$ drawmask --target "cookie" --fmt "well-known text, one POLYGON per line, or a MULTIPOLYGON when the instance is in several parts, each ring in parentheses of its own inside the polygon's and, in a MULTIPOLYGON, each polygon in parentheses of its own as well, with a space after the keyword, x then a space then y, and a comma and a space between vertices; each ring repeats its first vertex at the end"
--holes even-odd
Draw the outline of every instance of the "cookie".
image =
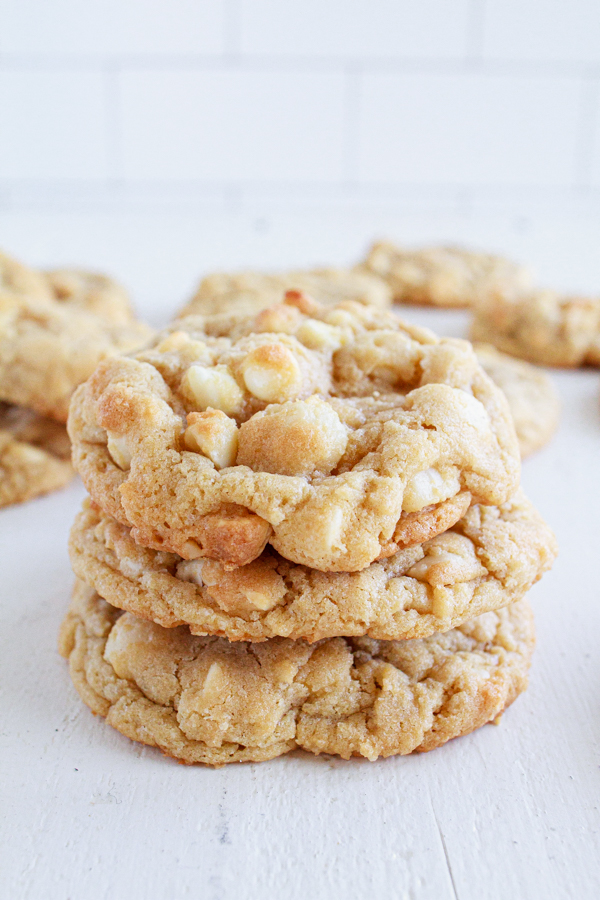
POLYGON ((261 644, 232 644, 221 638, 193 637, 187 628, 167 629, 115 610, 90 589, 78 583, 58 641, 61 654, 69 659, 71 679, 84 702, 126 737, 158 748, 185 763, 202 763, 217 766, 232 762, 268 760, 297 748, 344 757, 360 756, 371 759, 434 749, 497 718, 525 688, 535 639, 532 613, 526 601, 479 617, 451 631, 415 641, 378 641, 368 638, 333 638, 314 644, 277 638, 261 644))
POLYGON ((469 307, 474 304, 484 285, 500 279, 521 285, 529 285, 531 276, 524 267, 497 256, 485 253, 471 251, 452 246, 430 247, 411 250, 400 248, 389 241, 374 243, 362 267, 386 280, 392 291, 394 302, 445 307, 469 307))
POLYGON ((270 274, 251 271, 236 273, 218 273, 208 276, 202 280, 195 295, 181 311, 179 317, 198 314, 206 315, 233 312, 245 314, 253 314, 280 301, 287 289, 305 292, 324 305, 333 305, 346 300, 350 300, 383 308, 391 305, 392 300, 391 291, 385 282, 373 274, 349 269, 337 269, 329 268, 270 274))
POLYGON ((518 439, 522 458, 526 457, 545 446, 550 440, 557 428, 560 415, 560 401, 558 393, 549 375, 541 369, 495 350, 491 345, 475 343, 474 347, 479 360, 485 371, 502 390, 508 400, 518 439))
POLYGON ((38 301, 15 293, 0 294, 0 400, 28 408, 62 422, 66 422, 69 402, 73 390, 91 374, 99 362, 106 357, 138 348, 149 339, 152 332, 145 324, 135 322, 125 325, 111 324, 100 317, 78 309, 63 306, 57 302, 38 301))
POLYGON ((70 462, 70 444, 65 426, 21 408, 0 403, 0 507, 22 502, 62 487, 75 475, 70 462))
POLYGON ((501 507, 473 505, 456 525, 433 539, 400 552, 357 573, 325 573, 294 564, 268 550, 250 564, 228 572, 220 562, 203 559, 187 561, 173 554, 142 548, 132 540, 129 529, 101 513, 87 502, 77 517, 69 540, 74 573, 113 605, 168 628, 186 624, 194 634, 220 635, 234 641, 259 641, 280 636, 313 642, 329 637, 363 635, 385 640, 421 638, 457 626, 473 617, 518 601, 551 565, 557 552, 553 533, 521 492, 501 507))
POLYGON ((600 297, 568 296, 552 290, 542 289, 523 291, 498 286, 483 295, 475 306, 471 332, 471 340, 490 343, 502 352, 540 364, 559 367, 600 366, 600 297))
POLYGON ((442 533, 458 520, 471 502, 502 504, 516 491, 520 469, 518 445, 506 399, 481 368, 469 342, 438 338, 431 332, 402 323, 395 315, 351 302, 332 308, 319 307, 300 294, 253 317, 236 316, 190 317, 177 323, 177 331, 161 336, 153 347, 131 358, 106 360, 73 398, 69 425, 75 464, 91 496, 106 513, 131 528, 134 539, 143 546, 173 552, 187 559, 210 557, 236 567, 258 557, 268 542, 286 559, 325 571, 359 571, 378 559, 442 533))
POLYGON ((26 266, 4 252, 0 251, 0 294, 9 293, 27 296, 40 300, 51 301, 52 293, 46 280, 42 274, 26 266))
POLYGON ((44 274, 54 299, 73 308, 96 314, 106 321, 116 324, 126 324, 132 322, 135 318, 129 297, 125 288, 111 278, 105 275, 80 269, 71 269, 63 268, 44 272, 44 274))

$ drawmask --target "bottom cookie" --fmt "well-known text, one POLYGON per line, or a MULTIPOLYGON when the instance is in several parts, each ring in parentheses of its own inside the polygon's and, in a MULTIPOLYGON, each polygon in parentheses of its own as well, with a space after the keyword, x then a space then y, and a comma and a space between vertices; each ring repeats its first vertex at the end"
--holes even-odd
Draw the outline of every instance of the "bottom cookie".
POLYGON ((27 501, 42 494, 61 488, 71 480, 74 474, 70 461, 70 443, 65 426, 18 406, 0 403, 0 507, 27 501))
POLYGON ((493 720, 525 689, 535 639, 532 613, 526 601, 483 615, 451 631, 420 640, 380 641, 367 638, 330 638, 314 644, 277 638, 259 644, 231 643, 222 638, 194 637, 186 627, 167 629, 115 609, 81 582, 77 582, 70 609, 61 627, 59 650, 69 660, 72 680, 83 701, 126 737, 151 745, 188 764, 201 763, 218 766, 231 762, 268 760, 297 748, 318 753, 374 758, 430 750, 493 720))

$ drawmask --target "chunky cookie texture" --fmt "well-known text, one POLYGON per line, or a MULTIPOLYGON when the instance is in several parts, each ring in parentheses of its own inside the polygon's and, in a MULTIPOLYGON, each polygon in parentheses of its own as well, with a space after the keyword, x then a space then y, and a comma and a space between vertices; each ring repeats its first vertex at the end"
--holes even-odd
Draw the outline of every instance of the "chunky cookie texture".
POLYGON ((22 408, 0 403, 0 507, 22 502, 64 486, 75 475, 70 461, 70 444, 65 426, 22 408))
POLYGON ((70 552, 74 573, 115 606, 168 628, 188 624, 192 633, 219 635, 235 641, 259 641, 278 636, 315 641, 328 637, 363 635, 386 640, 419 638, 450 629, 477 615, 519 601, 534 583, 549 569, 557 553, 553 533, 521 493, 500 508, 474 505, 453 528, 426 542, 396 553, 358 573, 324 573, 291 563, 269 549, 249 565, 229 571, 221 563, 210 559, 184 560, 177 555, 139 547, 132 538, 130 530, 86 503, 71 531, 70 552))
POLYGON ((487 373, 506 395, 514 422, 522 458, 526 457, 540 449, 549 442, 558 426, 560 415, 560 398, 550 376, 541 369, 500 352, 490 345, 476 343, 474 347, 480 362, 487 373))
POLYGON ((475 307, 471 333, 471 340, 490 343, 501 351, 533 362, 552 366, 575 367, 587 365, 600 366, 600 298, 569 296, 547 289, 518 290, 498 286, 485 292, 475 307))
POLYGON ((185 763, 201 763, 218 766, 231 762, 268 760, 297 748, 318 753, 375 758, 433 749, 496 718, 525 689, 534 641, 533 615, 525 601, 479 617, 451 631, 416 641, 378 641, 368 638, 334 638, 314 644, 277 638, 262 644, 231 644, 221 638, 194 637, 186 628, 168 630, 112 608, 93 591, 78 582, 70 610, 62 626, 59 645, 62 655, 69 659, 71 677, 83 701, 127 737, 158 748, 185 763))
POLYGON ((114 324, 83 310, 65 306, 55 301, 37 300, 24 295, 6 292, 0 294, 0 400, 29 408, 64 423, 67 418, 69 401, 73 390, 91 374, 103 358, 138 348, 151 337, 152 331, 142 323, 114 324))
POLYGON ((233 312, 247 314, 255 313, 278 302, 288 289, 307 293, 324 305, 332 305, 349 300, 384 308, 392 304, 392 293, 386 282, 375 275, 362 271, 327 268, 271 274, 250 271, 237 273, 216 273, 203 279, 191 301, 180 311, 179 317, 198 314, 204 315, 233 312))
POLYGON ((393 294, 394 302, 449 307, 469 307, 474 304, 485 287, 500 281, 521 286, 528 286, 531 280, 529 272, 522 266, 500 257, 485 253, 470 251, 456 247, 435 247, 416 249, 401 248, 384 240, 373 245, 363 265, 364 269, 377 275, 387 282, 393 294))
POLYGON ((303 294, 289 294, 287 302, 253 316, 190 317, 178 323, 151 348, 131 358, 107 359, 74 395, 69 425, 75 464, 95 502, 109 515, 132 528, 133 539, 143 546, 173 552, 188 560, 207 556, 234 567, 259 557, 267 542, 285 558, 324 571, 356 571, 449 528, 472 502, 503 503, 516 491, 520 471, 518 445, 506 398, 481 369, 470 343, 436 337, 429 331, 405 325, 395 315, 350 302, 331 308, 320 307, 303 294))
POLYGON ((80 269, 62 268, 43 272, 54 299, 72 308, 79 309, 98 315, 107 322, 118 324, 131 323, 135 318, 127 291, 116 281, 105 275, 80 269))

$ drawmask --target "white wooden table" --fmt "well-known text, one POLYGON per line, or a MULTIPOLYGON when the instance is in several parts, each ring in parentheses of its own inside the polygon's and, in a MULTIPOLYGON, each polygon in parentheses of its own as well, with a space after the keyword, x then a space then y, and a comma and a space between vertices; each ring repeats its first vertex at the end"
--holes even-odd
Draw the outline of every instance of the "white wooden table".
MULTIPOLYGON (((552 445, 524 464, 523 485, 557 532, 561 552, 555 567, 530 594, 537 614, 538 643, 529 690, 495 727, 491 725, 429 754, 378 761, 341 761, 298 753, 261 765, 235 765, 218 770, 181 766, 120 736, 82 704, 56 651, 56 635, 72 583, 65 544, 68 529, 84 493, 79 482, 59 493, 0 513, 1 598, 0 603, 0 897, 4 900, 93 900, 206 898, 210 900, 395 897, 410 900, 535 898, 600 898, 600 695, 599 508, 600 379, 597 372, 555 372, 564 407, 560 430, 552 445)), ((290 251, 290 227, 256 246, 255 221, 229 221, 238 243, 225 249, 213 235, 227 232, 222 221, 212 227, 207 215, 152 218, 119 216, 26 214, 0 215, 2 244, 38 263, 77 261, 109 266, 126 276, 154 321, 165 320, 191 282, 194 247, 204 247, 196 269, 208 268, 211 247, 217 265, 247 263, 253 251, 259 263, 301 263, 317 257, 310 217, 298 219, 290 251), (187 245, 179 240, 192 223, 187 245)), ((389 215, 380 226, 340 214, 335 237, 321 235, 325 251, 335 260, 344 241, 391 229, 389 215)), ((466 315, 412 310, 406 316, 455 335, 464 334, 466 315)), ((476 226, 452 221, 450 235, 469 238, 476 226)), ((519 246, 518 235, 500 228, 497 242, 519 246)), ((548 271, 559 270, 549 243, 548 271)))

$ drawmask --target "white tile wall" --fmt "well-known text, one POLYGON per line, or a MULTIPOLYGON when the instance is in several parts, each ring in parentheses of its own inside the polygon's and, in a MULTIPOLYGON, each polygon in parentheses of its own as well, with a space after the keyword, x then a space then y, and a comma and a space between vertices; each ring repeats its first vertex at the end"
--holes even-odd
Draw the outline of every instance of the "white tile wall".
POLYGON ((273 191, 302 206, 306 190, 316 191, 323 201, 376 202, 406 190, 415 206, 421 196, 429 206, 454 191, 456 204, 487 202, 494 190, 504 204, 508 185, 520 189, 511 195, 517 207, 527 192, 550 197, 561 191, 600 199, 600 7, 596 0, 357 0, 201 0, 0 0, 0 207, 75 202, 94 204, 129 198, 191 203, 203 192, 241 206, 273 191))
POLYGON ((47 180, 64 179, 68 180, 107 179, 110 175, 107 154, 108 117, 105 79, 98 72, 51 71, 42 68, 31 71, 0 69, 0 180, 20 179, 47 180))
POLYGON ((254 71, 241 68, 228 71, 126 71, 119 77, 122 138, 122 174, 125 179, 190 180, 231 182, 260 181, 332 182, 343 177, 344 80, 342 74, 333 72, 254 71))
POLYGON ((225 48, 227 0, 110 0, 0 0, 0 52, 30 56, 70 56, 93 59, 118 54, 130 57, 138 54, 175 55, 222 53, 225 48))
POLYGON ((580 89, 576 79, 531 77, 524 80, 514 76, 484 74, 370 73, 364 76, 360 92, 359 145, 359 180, 367 182, 458 184, 463 185, 529 185, 568 186, 573 180, 580 99, 580 89))
POLYGON ((600 64, 600 5, 597 0, 485 0, 484 31, 484 56, 492 59, 544 61, 565 61, 579 63, 600 64))
POLYGON ((402 2, 395 0, 306 0, 288 4, 280 0, 240 0, 241 20, 240 28, 242 53, 252 56, 263 54, 278 56, 315 56, 333 59, 421 59, 464 59, 467 47, 470 0, 402 2))

